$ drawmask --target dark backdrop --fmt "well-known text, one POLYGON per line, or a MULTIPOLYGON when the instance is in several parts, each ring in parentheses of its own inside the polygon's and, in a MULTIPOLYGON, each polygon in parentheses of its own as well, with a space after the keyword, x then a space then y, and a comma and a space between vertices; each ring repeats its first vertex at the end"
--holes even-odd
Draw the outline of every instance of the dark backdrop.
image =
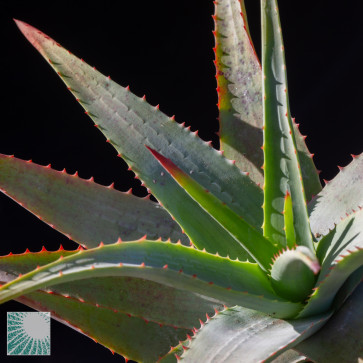
MULTIPOLYGON (((81 177, 88 178, 94 176, 96 182, 107 185, 114 181, 116 188, 123 191, 134 185, 134 194, 145 195, 145 191, 133 179, 132 174, 96 129, 53 71, 20 33, 12 21, 13 17, 23 20, 44 31, 74 53, 124 86, 129 84, 133 92, 140 96, 146 94, 150 104, 160 104, 160 109, 168 115, 175 114, 177 121, 192 125, 192 130, 199 129, 201 137, 218 145, 215 133, 218 129, 213 58, 212 14, 214 5, 211 0, 188 1, 100 1, 97 5, 84 1, 45 2, 10 0, 0 2, 2 10, 0 17, 1 37, 0 80, 2 89, 0 127, 0 152, 36 162, 44 165, 50 163, 57 170, 66 167, 68 172, 73 173, 78 170, 81 177)), ((363 30, 361 25, 362 1, 352 0, 343 4, 337 1, 314 0, 301 2, 279 1, 286 51, 292 113, 300 123, 303 134, 308 134, 307 142, 323 178, 330 179, 338 172, 337 165, 345 165, 351 161, 350 154, 362 153, 362 93, 363 30)), ((0 228, 2 235, 0 246, 0 253, 23 252, 27 247, 36 252, 43 245, 54 250, 61 243, 67 248, 75 248, 72 242, 47 226, 5 196, 0 195, 0 228)), ((74 331, 56 322, 52 322, 52 356, 48 358, 7 358, 5 354, 5 316, 7 311, 26 310, 24 306, 12 302, 0 307, 0 361, 89 362, 120 362, 120 356, 113 357, 107 349, 74 331)), ((258 53, 260 48, 259 5, 258 0, 246 0, 251 28, 258 53)))

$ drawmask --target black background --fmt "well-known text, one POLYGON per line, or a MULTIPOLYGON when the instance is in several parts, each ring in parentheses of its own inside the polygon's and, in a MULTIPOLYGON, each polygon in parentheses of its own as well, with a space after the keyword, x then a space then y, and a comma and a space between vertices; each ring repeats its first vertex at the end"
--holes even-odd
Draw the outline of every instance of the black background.
MULTIPOLYGON (((75 54, 123 86, 130 85, 132 91, 141 97, 145 93, 149 102, 154 105, 159 104, 162 111, 169 115, 175 114, 178 122, 185 122, 204 139, 219 144, 214 133, 218 130, 213 55, 213 4, 211 0, 187 1, 114 1, 104 0, 96 4, 84 1, 43 2, 10 0, 1 2, 0 31, 1 36, 0 79, 2 90, 0 120, 0 152, 43 164, 51 163, 54 168, 59 170, 65 167, 70 174, 78 170, 81 177, 87 178, 94 176, 96 182, 107 185, 115 181, 115 187, 123 191, 134 185, 134 194, 145 195, 144 191, 112 148, 91 122, 57 76, 21 34, 12 21, 13 16, 29 23, 45 32, 75 54)), ((363 6, 361 1, 346 2, 316 0, 312 1, 280 1, 280 11, 286 51, 291 109, 303 133, 308 135, 307 144, 324 179, 331 179, 338 172, 337 165, 347 165, 351 159, 350 155, 362 152, 362 98, 363 31, 361 17, 363 6)), ((112 356, 107 349, 74 331, 56 322, 52 322, 52 356, 48 358, 6 357, 6 311, 26 311, 26 307, 11 301, 0 308, 0 361, 89 362, 120 362, 120 356, 112 356)), ((0 228, 1 232, 0 253, 23 252, 27 247, 36 252, 42 245, 55 250, 61 242, 66 248, 75 248, 74 244, 4 196, 0 195, 0 228)), ((260 48, 260 24, 259 0, 246 0, 250 26, 258 53, 260 48)))

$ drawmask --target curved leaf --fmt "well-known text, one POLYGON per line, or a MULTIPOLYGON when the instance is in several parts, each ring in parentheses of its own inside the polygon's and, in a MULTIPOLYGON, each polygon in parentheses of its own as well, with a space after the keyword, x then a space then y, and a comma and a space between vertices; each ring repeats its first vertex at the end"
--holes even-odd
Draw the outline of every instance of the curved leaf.
MULTIPOLYGON (((164 170, 143 146, 146 143, 158 151, 177 160, 178 164, 188 173, 192 173, 198 182, 213 193, 258 229, 261 228, 263 215, 260 207, 263 201, 261 189, 234 165, 206 143, 158 110, 158 107, 152 107, 143 99, 132 94, 129 89, 120 86, 71 54, 49 37, 27 24, 17 21, 18 26, 22 32, 57 72, 85 109, 87 114, 94 120, 109 141, 143 181, 162 204, 175 218, 198 248, 206 248, 212 252, 218 252, 215 248, 209 246, 212 235, 205 233, 214 222, 178 185, 164 170), (201 232, 200 225, 206 228, 201 232)), ((220 229, 219 236, 213 235, 218 241, 230 238, 220 229)))
POLYGON ((105 187, 88 180, 81 179, 75 175, 69 175, 64 171, 55 171, 48 166, 44 167, 36 164, 0 154, 0 190, 26 208, 45 222, 77 242, 90 248, 98 245, 101 241, 107 244, 114 243, 119 237, 123 240, 134 240, 147 235, 149 239, 170 239, 175 242, 180 239, 184 244, 189 244, 188 238, 165 210, 158 204, 146 199, 139 198, 129 193, 122 193, 110 187, 105 187))
MULTIPOLYGON (((52 317, 78 330, 112 350, 129 358, 145 361, 154 361, 169 350, 170 345, 176 345, 180 339, 186 339, 186 334, 198 324, 200 318, 204 318, 206 312, 210 314, 216 309, 222 309, 220 305, 199 295, 176 289, 150 281, 131 277, 115 277, 111 276, 80 280, 56 285, 43 291, 37 291, 20 297, 16 300, 41 311, 52 311, 52 317)), ((9 282, 20 274, 24 274, 40 266, 53 262, 61 256, 73 255, 79 251, 66 251, 61 250, 53 252, 43 251, 36 253, 27 253, 0 257, 0 283, 9 282)))
POLYGON ((317 362, 340 362, 344 363, 359 362, 363 360, 363 311, 362 307, 363 295, 363 284, 362 282, 340 309, 333 316, 321 330, 311 337, 294 347, 300 352, 307 355, 311 359, 317 362))
POLYGON ((279 320, 253 310, 249 310, 237 306, 232 308, 228 308, 218 313, 203 324, 200 329, 196 331, 194 336, 172 350, 163 358, 160 362, 173 362, 173 356, 178 355, 186 362, 220 362, 237 363, 242 362, 251 363, 263 361, 271 362, 283 352, 293 347, 301 341, 313 334, 325 324, 331 313, 297 320, 279 320))
POLYGON ((363 153, 359 156, 354 156, 352 161, 349 165, 340 168, 340 172, 335 178, 328 182, 322 191, 310 202, 308 206, 310 218, 310 223, 312 231, 317 237, 328 234, 329 230, 334 228, 334 225, 338 223, 347 216, 363 207, 363 153))
POLYGON ((338 224, 336 228, 321 240, 317 252, 318 257, 321 262, 321 271, 314 291, 307 304, 299 315, 301 317, 305 317, 323 312, 330 308, 332 304, 336 294, 347 278, 356 270, 363 265, 363 210, 349 217, 344 221, 338 224))
POLYGON ((135 316, 130 316, 122 312, 115 312, 111 309, 101 307, 74 299, 65 297, 61 295, 51 295, 40 292, 34 292, 21 297, 19 301, 39 311, 50 311, 53 318, 86 335, 110 349, 112 353, 116 352, 128 359, 146 362, 155 362, 159 356, 164 354, 169 350, 171 345, 177 344, 180 339, 185 339, 189 331, 171 326, 163 325, 135 316))
POLYGON ((291 194, 294 220, 294 226, 297 244, 305 246, 314 251, 309 223, 302 178, 296 147, 296 142, 290 113, 287 89, 287 79, 284 55, 284 48, 281 31, 281 27, 276 0, 263 0, 261 4, 262 18, 262 58, 263 84, 264 141, 264 170, 265 174, 264 195, 264 234, 284 247, 287 243, 284 228, 284 197, 287 191, 291 194))
POLYGON ((301 309, 301 304, 288 302, 276 296, 265 273, 255 264, 235 261, 196 250, 190 247, 169 243, 145 241, 139 241, 138 243, 132 242, 118 243, 114 245, 106 245, 98 248, 80 252, 74 256, 70 256, 40 268, 2 286, 0 290, 0 302, 4 302, 40 288, 48 287, 61 283, 88 278, 110 276, 125 276, 143 278, 169 286, 199 294, 214 299, 216 303, 229 304, 242 304, 279 317, 290 317, 296 315, 301 309))

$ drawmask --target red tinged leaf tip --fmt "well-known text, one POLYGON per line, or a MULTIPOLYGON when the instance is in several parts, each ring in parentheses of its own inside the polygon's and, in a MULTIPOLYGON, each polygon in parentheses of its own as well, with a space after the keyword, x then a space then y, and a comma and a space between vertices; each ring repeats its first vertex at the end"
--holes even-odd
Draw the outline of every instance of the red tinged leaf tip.
POLYGON ((184 174, 182 170, 177 167, 171 160, 165 157, 159 153, 155 150, 146 145, 145 146, 159 162, 172 176, 176 176, 178 174, 184 174))

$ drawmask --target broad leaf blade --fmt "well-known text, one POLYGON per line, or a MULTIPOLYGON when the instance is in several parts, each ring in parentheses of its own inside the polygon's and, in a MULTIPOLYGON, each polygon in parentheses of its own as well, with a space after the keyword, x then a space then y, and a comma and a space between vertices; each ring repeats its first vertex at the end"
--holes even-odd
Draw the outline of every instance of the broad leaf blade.
POLYGON ((219 251, 211 243, 213 238, 221 241, 230 237, 220 230, 207 235, 214 222, 178 185, 164 170, 143 146, 145 143, 168 156, 174 156, 188 173, 192 173, 199 182, 222 200, 257 228, 261 228, 263 215, 260 207, 262 203, 262 191, 244 174, 234 165, 206 143, 154 107, 150 106, 145 100, 134 95, 126 88, 120 86, 71 54, 44 34, 27 24, 16 21, 22 32, 57 72, 109 141, 143 181, 162 204, 175 218, 196 246, 214 252, 219 251), (205 227, 202 234, 200 224, 205 227))
MULTIPOLYGON (((216 76, 218 84, 220 131, 221 146, 228 158, 236 160, 236 165, 243 171, 249 172, 251 179, 258 183, 263 184, 263 172, 261 168, 263 161, 263 153, 260 148, 263 144, 263 131, 262 86, 261 67, 257 57, 249 34, 244 0, 220 0, 215 3, 215 34, 216 42, 215 49, 216 57, 215 62, 217 71, 216 76)), ((305 139, 298 130, 298 125, 293 122, 293 132, 295 136, 305 190, 306 199, 311 200, 312 196, 320 192, 321 188, 319 177, 310 153, 305 144, 305 139)))
POLYGON ((312 231, 317 237, 328 234, 329 230, 334 228, 334 225, 345 219, 347 214, 349 215, 363 207, 363 154, 354 157, 352 162, 345 167, 341 168, 340 172, 334 179, 327 183, 323 190, 310 202, 308 206, 310 218, 310 223, 312 231))
POLYGON ((99 307, 95 305, 82 302, 76 299, 67 298, 61 295, 52 295, 40 292, 35 292, 22 296, 18 301, 40 311, 50 311, 53 318, 98 342, 108 348, 113 352, 120 354, 126 358, 146 362, 154 362, 162 355, 170 349, 170 346, 178 343, 180 339, 185 339, 189 331, 187 330, 165 325, 160 326, 159 324, 136 316, 129 316, 125 313, 119 312, 115 312, 111 309, 99 307))
POLYGON ((309 223, 302 179, 290 111, 287 90, 287 79, 281 28, 276 0, 263 0, 261 4, 262 18, 262 53, 264 107, 264 154, 265 158, 264 165, 265 178, 264 191, 264 235, 285 246, 286 240, 284 229, 284 218, 282 213, 284 206, 284 196, 287 191, 291 194, 293 206, 294 226, 297 244, 302 245, 314 251, 309 223))
POLYGON ((165 210, 158 204, 146 199, 142 199, 127 193, 123 193, 109 187, 105 187, 95 183, 91 180, 85 180, 73 175, 68 175, 65 170, 61 172, 16 158, 0 155, 0 190, 19 203, 41 219, 76 242, 91 248, 97 246, 101 241, 107 244, 116 242, 118 238, 125 240, 136 240, 146 235, 150 239, 169 239, 175 242, 180 239, 184 244, 188 244, 188 238, 165 210))
POLYGON ((306 355, 311 359, 317 362, 340 362, 344 363, 359 362, 363 361, 363 311, 362 307, 363 293, 363 286, 362 282, 340 309, 332 317, 322 329, 312 336, 295 347, 299 351, 306 355))
MULTIPOLYGON (((216 309, 221 309, 221 306, 198 295, 159 284, 151 281, 127 277, 102 277, 90 279, 80 280, 54 286, 43 291, 34 292, 18 298, 17 300, 38 310, 52 312, 52 317, 84 333, 114 351, 133 359, 145 361, 149 360, 154 361, 169 350, 170 345, 176 345, 180 339, 185 339, 190 330, 199 323, 199 318, 204 318, 206 312, 210 314, 216 309)), ((68 251, 60 250, 53 252, 44 251, 37 253, 28 253, 0 257, 0 282, 4 283, 45 264, 55 261, 61 256, 73 255, 79 251, 68 251)))
MULTIPOLYGON (((216 362, 226 362, 230 363, 249 362, 258 362, 262 361, 267 362, 273 361, 278 355, 291 348, 314 333, 323 326, 331 314, 329 313, 304 319, 296 320, 279 320, 253 310, 249 310, 237 306, 226 310, 217 314, 200 327, 193 339, 182 343, 186 348, 180 357, 186 362, 203 362, 207 363, 216 362)), ((162 362, 173 362, 172 357, 175 352, 180 354, 180 350, 176 349, 168 354, 162 362)))
POLYGON ((317 255, 321 262, 321 269, 315 290, 302 311, 298 316, 305 317, 315 314, 318 314, 331 308, 334 299, 337 293, 343 284, 352 273, 363 265, 363 233, 362 229, 363 219, 363 210, 349 217, 344 221, 338 224, 336 228, 321 240, 317 251, 317 255))
POLYGON ((240 304, 281 317, 295 316, 301 308, 301 304, 288 302, 276 296, 265 273, 255 264, 234 261, 199 251, 192 248, 170 243, 143 241, 137 242, 128 242, 112 245, 106 245, 102 247, 81 252, 47 265, 29 273, 1 287, 0 292, 0 301, 4 302, 37 289, 68 282, 87 278, 111 276, 126 276, 147 279, 165 285, 199 294, 214 299, 216 303, 227 304, 240 304))
POLYGON ((153 155, 160 163, 173 177, 177 181, 181 187, 185 189, 192 198, 222 226, 234 237, 237 243, 247 251, 265 272, 269 270, 274 254, 279 251, 270 241, 265 238, 251 226, 214 196, 206 190, 188 175, 179 168, 170 160, 166 158, 162 155, 148 147, 148 148, 153 155))

